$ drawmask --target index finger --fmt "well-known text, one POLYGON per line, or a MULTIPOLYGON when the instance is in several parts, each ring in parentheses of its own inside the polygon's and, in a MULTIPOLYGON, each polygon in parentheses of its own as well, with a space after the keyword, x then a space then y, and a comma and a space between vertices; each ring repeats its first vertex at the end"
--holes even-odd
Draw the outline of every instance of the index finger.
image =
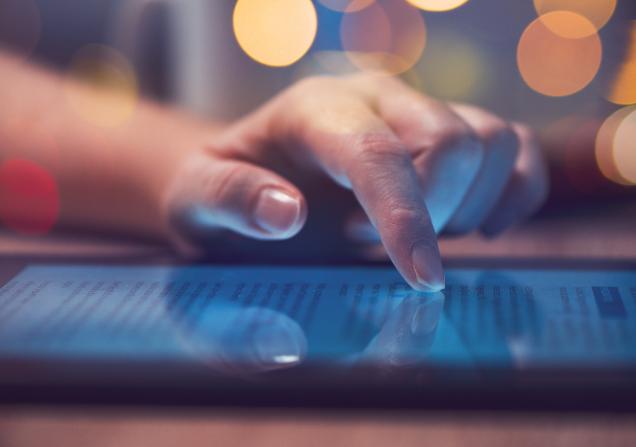
POLYGON ((386 124, 367 107, 359 107, 354 114, 350 110, 338 116, 330 116, 338 123, 335 127, 315 126, 303 133, 307 144, 328 173, 338 182, 351 188, 371 221, 378 231, 389 256, 406 281, 417 291, 438 291, 444 288, 445 281, 437 239, 424 199, 425 195, 413 165, 411 154, 400 140, 386 124))

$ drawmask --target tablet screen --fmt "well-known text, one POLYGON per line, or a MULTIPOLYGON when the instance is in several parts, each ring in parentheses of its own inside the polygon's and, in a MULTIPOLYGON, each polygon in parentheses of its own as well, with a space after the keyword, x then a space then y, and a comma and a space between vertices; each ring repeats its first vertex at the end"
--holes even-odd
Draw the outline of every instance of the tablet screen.
POLYGON ((446 291, 433 294, 413 292, 392 267, 309 267, 29 265, 0 288, 0 356, 13 358, 92 359, 140 362, 147 360, 203 363, 222 372, 238 367, 247 370, 260 371, 311 363, 342 365, 366 363, 468 368, 486 366, 520 369, 538 367, 632 367, 636 366, 636 272, 629 271, 478 269, 448 269, 446 291))

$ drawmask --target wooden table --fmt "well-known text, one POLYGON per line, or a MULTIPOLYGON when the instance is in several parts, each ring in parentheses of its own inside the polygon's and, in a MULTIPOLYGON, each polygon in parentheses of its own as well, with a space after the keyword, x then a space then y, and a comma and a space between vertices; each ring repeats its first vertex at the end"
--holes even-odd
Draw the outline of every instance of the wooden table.
MULTIPOLYGON (((288 412, 270 409, 243 411, 220 409, 206 410, 127 409, 31 407, 0 407, 0 446, 118 446, 264 445, 269 446, 292 445, 318 446, 389 445, 395 447, 405 445, 464 446, 540 446, 544 445, 609 446, 636 446, 636 415, 599 414, 509 413, 392 412, 354 413, 295 411, 288 412)), ((624 204, 619 207, 593 213, 569 212, 536 220, 494 241, 486 241, 474 236, 444 241, 441 248, 447 258, 481 256, 635 259, 636 255, 636 204, 624 204)), ((155 256, 162 253, 157 247, 133 246, 129 244, 85 240, 73 243, 74 252, 84 255, 98 251, 108 255, 155 256)), ((62 246, 68 248, 69 240, 60 239, 44 244, 40 241, 21 240, 0 236, 0 253, 58 253, 62 246)))

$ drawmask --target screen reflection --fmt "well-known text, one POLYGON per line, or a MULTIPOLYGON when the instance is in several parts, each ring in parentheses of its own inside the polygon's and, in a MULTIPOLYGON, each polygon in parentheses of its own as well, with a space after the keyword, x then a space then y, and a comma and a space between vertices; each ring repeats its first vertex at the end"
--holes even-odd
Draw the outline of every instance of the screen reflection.
MULTIPOLYGON (((235 375, 249 375, 298 366, 306 362, 331 363, 341 368, 358 365, 382 365, 383 369, 414 364, 423 361, 434 340, 435 332, 444 307, 444 294, 440 292, 428 294, 409 291, 406 285, 392 284, 389 295, 379 296, 379 285, 370 288, 370 295, 365 295, 360 284, 355 285, 351 299, 338 299, 332 296, 320 296, 330 304, 330 312, 347 317, 346 327, 339 328, 334 319, 311 324, 299 311, 298 299, 312 300, 306 293, 312 288, 307 284, 285 283, 277 296, 277 286, 257 283, 248 288, 239 284, 219 295, 219 285, 213 286, 207 296, 208 300, 197 300, 194 296, 202 285, 192 284, 190 275, 176 274, 167 283, 170 288, 163 301, 163 307, 173 324, 178 338, 187 351, 216 372, 235 375), (295 301, 286 306, 285 301, 294 293, 296 287, 295 301), (211 307, 210 300, 218 300, 211 307), (373 302, 363 303, 369 297, 373 302)), ((314 299, 325 286, 318 284, 314 289, 314 299)), ((344 292, 341 285, 340 294, 344 292)))
POLYGON ((429 372, 449 370, 479 371, 496 368, 510 371, 547 368, 635 367, 636 348, 631 341, 636 335, 636 273, 628 271, 509 269, 448 269, 446 290, 433 294, 413 292, 392 267, 100 266, 31 265, 0 289, 0 357, 47 361, 55 365, 66 361, 141 366, 151 363, 166 371, 178 365, 201 368, 206 374, 240 378, 258 376, 276 371, 331 372, 346 373, 361 367, 381 373, 410 371, 429 372))

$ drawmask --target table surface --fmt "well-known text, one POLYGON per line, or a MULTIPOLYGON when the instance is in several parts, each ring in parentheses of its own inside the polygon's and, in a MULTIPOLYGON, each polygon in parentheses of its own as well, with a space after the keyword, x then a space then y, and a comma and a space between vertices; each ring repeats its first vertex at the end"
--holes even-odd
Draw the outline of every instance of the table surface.
MULTIPOLYGON (((196 410, 141 410, 104 408, 0 407, 0 446, 61 445, 65 446, 216 445, 330 445, 411 445, 425 442, 430 445, 515 446, 537 445, 618 446, 636 445, 636 415, 596 414, 437 412, 382 412, 348 413, 297 411, 291 412, 269 409, 241 412, 226 409, 196 410)), ((445 258, 467 257, 570 258, 636 260, 636 203, 594 213, 574 211, 535 220, 491 242, 475 236, 445 240, 441 245, 445 258)), ((44 241, 0 235, 0 254, 73 254, 81 256, 97 253, 104 256, 160 256, 166 254, 158 247, 86 239, 70 241, 67 237, 44 241)))

